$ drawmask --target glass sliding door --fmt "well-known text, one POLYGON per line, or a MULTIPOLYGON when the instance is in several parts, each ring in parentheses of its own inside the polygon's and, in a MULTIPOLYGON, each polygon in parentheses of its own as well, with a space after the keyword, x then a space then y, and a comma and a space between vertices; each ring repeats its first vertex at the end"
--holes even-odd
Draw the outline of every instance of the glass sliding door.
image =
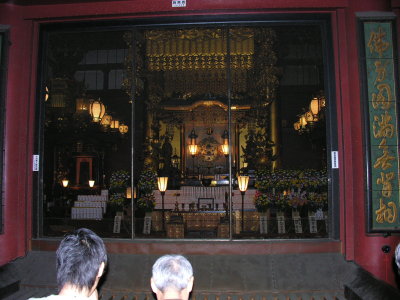
POLYGON ((124 40, 124 31, 103 31, 74 31, 46 32, 43 76, 46 92, 42 99, 43 117, 43 235, 48 236, 58 236, 77 227, 89 227, 105 237, 131 237, 129 222, 120 221, 130 219, 129 209, 130 203, 127 193, 131 176, 131 113, 132 101, 123 88, 124 73, 128 48, 124 40))
POLYGON ((250 26, 231 24, 206 26, 132 27, 112 31, 102 28, 68 31, 44 31, 43 80, 46 92, 42 104, 43 112, 43 233, 47 236, 57 236, 70 229, 87 226, 105 237, 150 239, 230 239, 317 238, 328 237, 328 192, 326 119, 329 114, 325 82, 326 75, 324 34, 319 24, 254 24, 250 26))

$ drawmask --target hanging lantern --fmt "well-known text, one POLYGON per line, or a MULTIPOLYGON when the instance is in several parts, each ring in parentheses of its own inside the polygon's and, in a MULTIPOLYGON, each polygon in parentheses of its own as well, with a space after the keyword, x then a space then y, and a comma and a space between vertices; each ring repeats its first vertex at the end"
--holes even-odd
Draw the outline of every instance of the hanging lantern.
POLYGON ((223 144, 229 144, 229 134, 227 130, 225 129, 221 137, 222 137, 223 141, 223 144))
POLYGON ((318 120, 316 116, 315 118, 313 114, 311 111, 309 111, 305 113, 305 118, 307 122, 308 123, 312 123, 318 120))
POLYGON ((90 110, 89 109, 89 104, 87 99, 83 97, 81 98, 77 98, 76 101, 76 112, 78 113, 82 112, 90 110))
POLYGON ((196 143, 196 140, 198 136, 197 135, 195 132, 194 128, 193 128, 189 136, 190 140, 190 144, 193 145, 197 144, 196 143))
POLYGON ((123 135, 127 133, 128 131, 128 126, 122 123, 121 124, 119 127, 119 132, 123 135))
POLYGON ((118 130, 119 128, 119 120, 115 119, 112 119, 110 126, 111 130, 112 129, 118 130))
POLYGON ((69 180, 67 179, 63 179, 62 182, 63 187, 66 188, 68 186, 69 182, 69 180))
POLYGON ((221 146, 221 150, 224 156, 228 156, 229 154, 229 144, 222 144, 221 146))
POLYGON ((179 167, 180 159, 180 158, 178 155, 177 157, 176 150, 175 148, 175 152, 174 154, 171 158, 171 161, 174 167, 177 168, 179 167))
POLYGON ((191 156, 192 154, 192 158, 193 157, 197 154, 198 146, 199 145, 193 144, 189 145, 188 144, 188 149, 191 156))
POLYGON ((105 105, 99 100, 92 100, 89 107, 89 113, 92 117, 94 122, 98 122, 101 120, 105 113, 105 105))
POLYGON ((92 187, 90 188, 94 187, 95 181, 96 180, 89 180, 89 187, 92 187))
POLYGON ((101 119, 100 124, 105 127, 107 127, 111 125, 112 120, 112 116, 108 114, 104 114, 103 118, 101 119))
POLYGON ((320 102, 318 98, 316 97, 315 97, 311 100, 309 108, 311 112, 314 116, 318 114, 321 108, 320 106, 320 102))
POLYGON ((307 121, 305 115, 303 115, 305 114, 301 115, 299 121, 301 128, 305 128, 306 124, 307 126, 307 121))

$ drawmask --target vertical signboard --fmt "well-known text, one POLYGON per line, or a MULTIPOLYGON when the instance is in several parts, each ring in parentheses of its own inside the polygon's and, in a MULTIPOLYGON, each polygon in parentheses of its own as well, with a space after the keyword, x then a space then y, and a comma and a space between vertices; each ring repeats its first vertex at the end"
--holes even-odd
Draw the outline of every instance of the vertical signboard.
POLYGON ((400 222, 398 214, 399 204, 399 182, 398 127, 397 98, 395 66, 395 54, 393 44, 392 21, 363 21, 361 23, 364 40, 362 47, 365 55, 362 63, 365 70, 366 96, 365 103, 365 117, 367 165, 368 213, 368 232, 381 232, 398 231, 400 222))

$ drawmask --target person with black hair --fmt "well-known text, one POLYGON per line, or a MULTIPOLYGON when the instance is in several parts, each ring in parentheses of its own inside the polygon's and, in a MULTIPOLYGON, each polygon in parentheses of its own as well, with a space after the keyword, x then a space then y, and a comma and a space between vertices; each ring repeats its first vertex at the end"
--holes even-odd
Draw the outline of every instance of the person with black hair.
POLYGON ((101 238, 92 231, 85 228, 81 228, 65 236, 61 242, 56 253, 57 263, 56 262, 57 276, 57 282, 59 291, 58 295, 53 295, 43 298, 30 298, 29 300, 41 299, 56 300, 70 299, 81 300, 87 299, 94 300, 98 299, 97 286, 100 278, 103 274, 107 261, 107 256, 105 246, 101 238))

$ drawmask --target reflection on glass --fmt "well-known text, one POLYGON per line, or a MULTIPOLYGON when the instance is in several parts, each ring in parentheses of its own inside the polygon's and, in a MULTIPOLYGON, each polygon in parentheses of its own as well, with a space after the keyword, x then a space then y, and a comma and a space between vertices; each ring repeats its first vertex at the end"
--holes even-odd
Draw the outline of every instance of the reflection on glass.
POLYGON ((195 239, 234 238, 315 238, 328 236, 327 220, 328 198, 327 192, 325 116, 327 107, 324 92, 323 52, 319 26, 305 26, 180 28, 137 30, 134 35, 132 31, 68 32, 51 32, 48 39, 45 78, 49 99, 45 102, 43 200, 44 234, 57 236, 70 229, 80 226, 89 226, 104 237, 127 238, 191 238, 195 239), (234 191, 230 195, 230 183, 234 191))

